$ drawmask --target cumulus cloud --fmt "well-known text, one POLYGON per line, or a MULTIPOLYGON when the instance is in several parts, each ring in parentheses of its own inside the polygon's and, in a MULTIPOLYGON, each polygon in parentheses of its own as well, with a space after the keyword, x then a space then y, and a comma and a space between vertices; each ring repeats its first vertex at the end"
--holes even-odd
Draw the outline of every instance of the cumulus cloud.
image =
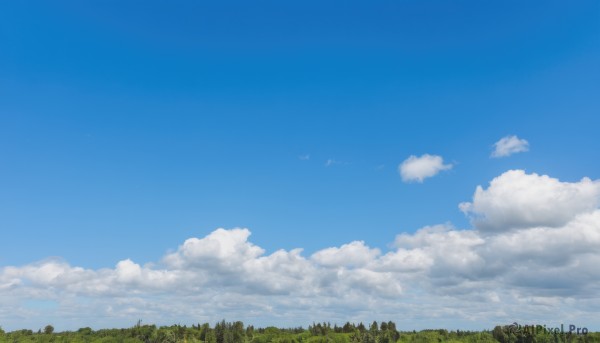
POLYGON ((455 328, 489 328, 500 323, 523 322, 554 322, 567 318, 595 330, 589 318, 598 318, 600 302, 600 211, 598 207, 599 182, 585 178, 575 184, 514 169, 495 178, 487 189, 478 187, 471 203, 465 203, 460 206, 473 220, 473 229, 459 229, 449 224, 426 226, 414 232, 398 234, 389 250, 384 252, 361 241, 355 241, 336 247, 329 247, 304 257, 302 249, 280 250, 270 253, 250 241, 251 231, 241 228, 216 230, 204 237, 188 239, 157 263, 143 265, 128 259, 121 260, 112 268, 90 269, 71 265, 65 260, 50 259, 21 266, 7 266, 0 269, 0 320, 4 328, 41 327, 52 317, 57 329, 74 329, 94 323, 100 327, 132 325, 139 318, 159 324, 213 322, 224 317, 261 325, 305 325, 314 320, 347 321, 368 321, 377 318, 397 318, 398 313, 402 314, 401 329, 432 327, 430 318, 436 318, 435 326, 455 328), (40 309, 30 306, 31 301, 48 301, 58 304, 55 308, 40 309))
POLYGON ((600 181, 593 181, 586 177, 575 183, 563 182, 545 175, 527 174, 521 170, 510 170, 493 179, 487 189, 478 186, 473 197, 473 201, 459 204, 459 208, 470 217, 475 227, 482 231, 503 231, 521 228, 546 226, 551 227, 563 226, 580 214, 590 212, 597 209, 600 199, 600 181))
POLYGON ((452 169, 452 164, 444 164, 443 159, 441 156, 425 154, 419 157, 412 155, 401 163, 398 168, 400 174, 404 182, 422 182, 426 178, 436 176, 440 171, 452 169))
POLYGON ((335 266, 363 266, 367 264, 380 254, 379 249, 372 249, 365 245, 363 241, 356 241, 348 244, 344 244, 340 248, 334 247, 321 250, 312 255, 312 259, 321 265, 330 267, 335 266))
POLYGON ((217 268, 230 270, 234 270, 238 268, 245 262, 249 260, 254 259, 264 253, 263 249, 252 244, 247 241, 250 234, 249 229, 242 229, 238 228, 230 230, 219 228, 204 238, 193 238, 187 239, 177 252, 167 255, 164 259, 168 266, 175 268, 194 267, 217 268))
POLYGON ((494 150, 491 155, 492 158, 506 157, 519 152, 525 152, 529 150, 529 144, 527 140, 518 138, 516 135, 510 135, 500 139, 499 141, 494 144, 494 150))

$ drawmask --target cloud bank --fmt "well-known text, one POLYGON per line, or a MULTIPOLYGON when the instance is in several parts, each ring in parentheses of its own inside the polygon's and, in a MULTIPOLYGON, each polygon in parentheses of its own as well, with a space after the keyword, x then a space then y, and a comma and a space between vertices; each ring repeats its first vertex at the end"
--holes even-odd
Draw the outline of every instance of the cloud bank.
POLYGON ((160 324, 210 322, 226 318, 262 325, 306 325, 314 320, 335 322, 383 319, 395 320, 402 329, 441 327, 482 329, 515 321, 527 323, 549 323, 576 322, 593 330, 600 329, 592 320, 600 315, 600 215, 599 208, 600 182, 587 179, 571 183, 514 169, 495 178, 486 189, 478 186, 471 202, 460 204, 461 209, 472 219, 473 228, 461 230, 447 224, 424 227, 413 233, 399 233, 388 251, 370 247, 361 240, 304 255, 302 249, 280 250, 270 253, 251 242, 248 228, 218 229, 204 237, 188 239, 159 261, 142 265, 128 259, 120 261, 113 268, 89 269, 71 265, 65 260, 51 259, 20 266, 7 266, 0 269, 0 322, 4 328, 43 327, 51 318, 57 329, 76 329, 83 326, 130 326, 139 319, 160 324))
POLYGON ((524 139, 520 139, 514 135, 511 135, 504 137, 494 144, 494 150, 490 156, 494 158, 507 157, 513 154, 521 152, 525 152, 529 150, 529 145, 528 141, 524 139))
POLYGON ((444 164, 441 156, 425 154, 419 157, 412 155, 401 163, 398 168, 400 174, 404 182, 417 182, 421 183, 425 179, 437 175, 440 171, 452 169, 452 164, 444 164))

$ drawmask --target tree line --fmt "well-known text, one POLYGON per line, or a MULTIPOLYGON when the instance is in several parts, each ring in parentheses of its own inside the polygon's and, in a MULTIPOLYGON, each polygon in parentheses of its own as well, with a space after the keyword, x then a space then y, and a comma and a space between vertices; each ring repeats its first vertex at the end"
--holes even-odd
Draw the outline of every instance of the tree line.
POLYGON ((59 343, 63 342, 84 343, 255 343, 438 343, 442 342, 455 343, 465 342, 470 343, 482 342, 497 343, 557 343, 600 342, 600 333, 590 333, 583 335, 548 334, 544 332, 516 332, 509 326, 497 326, 493 330, 475 331, 449 331, 444 329, 413 331, 399 331, 393 321, 373 322, 369 324, 347 322, 341 326, 327 322, 313 323, 306 329, 301 327, 289 328, 280 328, 274 327, 256 328, 252 325, 246 326, 241 321, 229 322, 223 320, 212 325, 208 324, 158 326, 151 324, 144 324, 140 321, 130 328, 93 330, 87 326, 76 331, 56 332, 51 324, 36 332, 27 329, 5 332, 0 327, 0 343, 30 342, 43 343, 59 343))

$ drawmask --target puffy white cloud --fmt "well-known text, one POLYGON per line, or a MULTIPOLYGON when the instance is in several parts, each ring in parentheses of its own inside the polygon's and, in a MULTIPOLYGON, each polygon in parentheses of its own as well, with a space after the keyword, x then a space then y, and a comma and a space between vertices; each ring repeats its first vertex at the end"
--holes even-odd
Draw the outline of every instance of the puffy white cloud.
POLYGON ((142 270, 140 266, 129 259, 117 262, 115 272, 118 280, 125 283, 139 281, 142 277, 142 270))
POLYGON ((348 244, 344 244, 340 248, 334 247, 321 250, 312 255, 312 259, 324 266, 335 267, 347 266, 350 267, 360 267, 367 264, 380 254, 379 249, 372 249, 366 246, 363 241, 355 241, 348 244))
POLYGON ((403 181, 408 182, 415 182, 413 181, 422 182, 426 178, 436 176, 440 171, 452 169, 452 164, 444 164, 443 159, 441 156, 425 154, 419 157, 412 155, 401 163, 398 168, 398 169, 403 181))
POLYGON ((494 150, 490 156, 494 158, 506 157, 519 152, 525 152, 529 150, 529 144, 527 140, 518 138, 516 135, 510 135, 500 139, 499 141, 494 144, 494 150))
POLYGON ((165 261, 170 267, 182 268, 188 266, 195 266, 209 268, 217 268, 236 269, 244 262, 256 258, 264 253, 263 249, 252 244, 247 241, 250 234, 249 229, 239 229, 227 230, 220 228, 211 233, 206 237, 201 239, 195 238, 191 238, 185 241, 178 251, 165 257, 165 261))
POLYGON ((527 174, 521 170, 510 170, 493 179, 487 189, 477 186, 472 202, 461 203, 459 207, 463 212, 470 216, 475 227, 484 232, 501 231, 522 228, 543 226, 556 227, 564 225, 573 219, 579 214, 592 211, 597 208, 600 200, 600 182, 584 178, 575 183, 563 182, 545 175, 527 174))
POLYGON ((279 250, 269 254, 249 240, 251 231, 244 229, 218 229, 204 237, 187 239, 175 252, 167 254, 159 263, 142 265, 128 259, 120 261, 112 268, 90 269, 74 266, 60 259, 50 259, 22 266, 7 266, 0 269, 0 320, 5 328, 42 327, 50 317, 57 329, 75 329, 95 323, 98 327, 132 325, 139 318, 159 324, 213 322, 224 317, 262 325, 297 325, 325 319, 340 323, 347 320, 366 321, 381 318, 397 320, 398 312, 402 314, 401 328, 407 329, 431 327, 431 318, 436 318, 435 327, 482 328, 515 321, 544 322, 568 319, 593 327, 588 319, 600 315, 600 211, 598 207, 598 182, 586 179, 573 183, 519 171, 508 171, 492 181, 487 190, 478 187, 472 202, 460 206, 474 219, 474 229, 459 230, 448 224, 424 227, 415 232, 398 234, 391 249, 385 253, 360 241, 323 249, 305 258, 301 249, 279 250), (37 308, 34 301, 49 301, 58 305, 51 308, 37 308))

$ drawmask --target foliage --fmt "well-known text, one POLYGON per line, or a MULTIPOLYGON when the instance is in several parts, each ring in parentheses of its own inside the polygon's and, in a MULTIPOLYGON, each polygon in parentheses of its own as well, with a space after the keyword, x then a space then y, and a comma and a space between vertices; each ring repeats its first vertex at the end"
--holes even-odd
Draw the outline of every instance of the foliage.
POLYGON ((44 334, 52 334, 54 331, 54 327, 52 325, 49 325, 45 326, 44 330, 44 334))
POLYGON ((168 326, 142 325, 140 321, 129 329, 108 329, 94 330, 88 327, 81 328, 76 331, 55 332, 54 327, 48 325, 36 332, 27 329, 5 332, 0 327, 0 343, 30 342, 55 343, 69 342, 78 343, 255 343, 443 343, 474 343, 478 342, 489 343, 589 343, 600 343, 600 333, 590 333, 586 335, 550 334, 543 332, 515 332, 509 327, 497 327, 490 331, 465 331, 429 330, 405 332, 398 331, 394 322, 376 322, 366 325, 362 323, 356 324, 348 322, 341 326, 325 323, 314 323, 306 329, 300 327, 292 328, 284 328, 268 327, 264 328, 244 327, 243 322, 227 322, 223 320, 211 327, 208 323, 189 326, 174 325, 168 326))

